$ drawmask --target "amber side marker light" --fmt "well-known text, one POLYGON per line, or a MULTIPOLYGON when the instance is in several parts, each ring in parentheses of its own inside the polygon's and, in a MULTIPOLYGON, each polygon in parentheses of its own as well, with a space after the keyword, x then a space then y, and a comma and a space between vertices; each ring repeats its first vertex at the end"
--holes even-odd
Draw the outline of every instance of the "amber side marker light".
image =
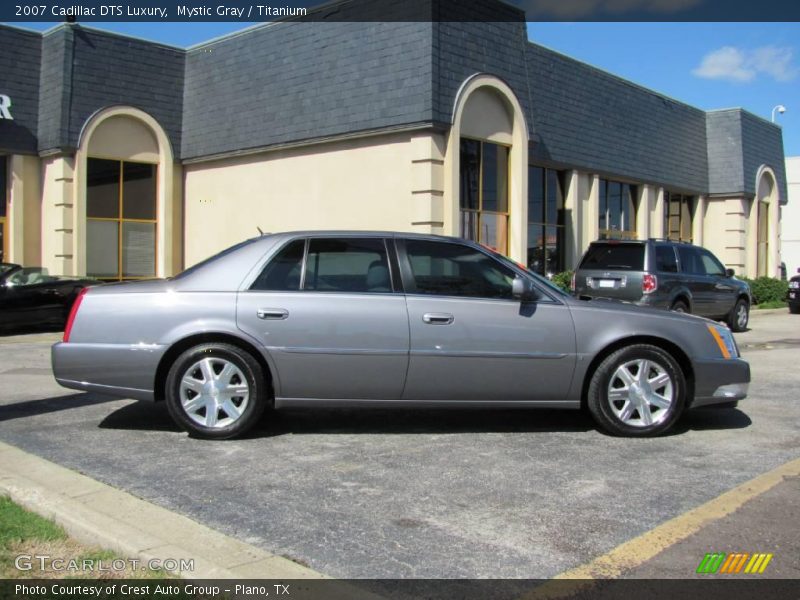
POLYGON ((69 339, 74 322, 84 296, 88 293, 89 289, 88 287, 81 289, 70 310, 64 331, 63 342, 68 343, 69 339))
POLYGON ((725 343, 722 338, 720 334, 714 326, 708 324, 707 328, 714 338, 722 354, 725 359, 730 359, 731 355, 727 348, 725 343))

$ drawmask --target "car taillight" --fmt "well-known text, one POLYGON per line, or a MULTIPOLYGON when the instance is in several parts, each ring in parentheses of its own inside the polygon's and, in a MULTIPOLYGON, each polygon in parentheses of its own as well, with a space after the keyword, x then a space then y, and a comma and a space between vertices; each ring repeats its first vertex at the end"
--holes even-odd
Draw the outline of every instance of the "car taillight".
POLYGON ((574 271, 573 273, 570 282, 570 290, 574 292, 576 288, 576 275, 574 271))
POLYGON ((68 342, 75 319, 83 298, 88 292, 90 288, 83 288, 78 295, 71 308, 66 324, 64 332, 63 341, 64 343, 68 342))
POLYGON ((648 294, 654 292, 657 288, 657 276, 650 274, 644 274, 642 282, 642 289, 643 293, 648 294))

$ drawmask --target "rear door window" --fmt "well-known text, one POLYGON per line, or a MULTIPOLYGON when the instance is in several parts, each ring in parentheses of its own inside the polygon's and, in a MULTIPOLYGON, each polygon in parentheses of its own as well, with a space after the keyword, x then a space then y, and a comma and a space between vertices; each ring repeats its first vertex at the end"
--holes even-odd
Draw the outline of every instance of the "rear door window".
POLYGON ((675 252, 672 246, 656 246, 656 268, 658 272, 676 273, 678 270, 678 266, 675 252))
POLYGON ((352 292, 383 293, 392 292, 392 286, 385 243, 383 239, 373 238, 327 239, 310 239, 303 290, 326 292, 352 292))
POLYGON ((582 262, 579 268, 584 269, 616 271, 640 271, 644 269, 644 244, 592 244, 582 262))
POLYGON ((704 266, 696 249, 692 247, 687 246, 685 247, 679 247, 678 250, 682 272, 687 274, 702 275, 706 274, 704 266))
POLYGON ((259 276, 251 287, 252 290, 267 291, 295 291, 299 290, 305 245, 305 239, 299 239, 290 243, 277 253, 264 268, 259 276))

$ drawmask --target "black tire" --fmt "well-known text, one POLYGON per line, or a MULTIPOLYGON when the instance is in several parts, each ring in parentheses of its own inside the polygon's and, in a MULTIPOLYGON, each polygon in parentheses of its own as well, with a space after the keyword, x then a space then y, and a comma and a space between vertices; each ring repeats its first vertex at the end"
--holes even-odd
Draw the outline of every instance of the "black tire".
POLYGON ((749 302, 743 298, 739 298, 728 316, 726 320, 729 327, 733 332, 739 332, 746 331, 749 323, 749 315, 750 309, 749 302))
POLYGON ((791 314, 800 314, 800 304, 791 304, 790 302, 789 306, 789 310, 791 314))
POLYGON ((686 313, 690 313, 689 307, 685 301, 681 300, 677 300, 671 306, 670 310, 677 312, 686 313))
MULTIPOLYGON (((206 343, 190 348, 179 355, 172 365, 167 376, 165 394, 166 402, 170 415, 176 423, 193 437, 205 439, 228 439, 241 435, 254 426, 260 419, 268 402, 268 387, 263 369, 257 360, 247 352, 234 345, 222 343, 206 343), (201 374, 202 368, 197 366, 202 362, 210 366, 214 372, 213 378, 224 376, 222 369, 233 364, 229 385, 238 386, 243 390, 246 383, 248 394, 230 397, 233 407, 229 409, 232 413, 243 405, 244 407, 237 418, 227 414, 224 406, 217 404, 221 395, 219 390, 210 392, 207 397, 213 396, 215 411, 213 419, 217 420, 222 415, 226 415, 214 426, 207 426, 194 419, 205 418, 208 404, 202 409, 203 415, 197 414, 193 417, 184 405, 182 398, 181 389, 186 378, 193 378, 200 387, 206 379, 205 374, 202 381, 196 379, 196 374, 201 374), (225 424, 225 420, 232 420, 230 424, 225 424), (220 373, 215 372, 220 366, 220 373)), ((187 405, 193 398, 187 399, 187 405)))
MULTIPOLYGON (((636 344, 617 350, 603 360, 594 372, 588 390, 587 402, 589 411, 598 425, 612 435, 631 437, 648 437, 662 434, 671 428, 680 417, 686 404, 686 380, 681 368, 674 358, 668 353, 660 348, 647 344, 636 344), (668 375, 672 390, 672 400, 667 408, 657 409, 656 420, 650 424, 642 424, 628 423, 614 412, 619 409, 620 400, 613 401, 609 399, 609 388, 618 378, 614 375, 623 365, 642 359, 649 361, 655 370, 668 375)), ((667 388, 657 387, 654 391, 663 390, 666 394, 667 388)), ((637 414, 639 409, 635 409, 632 414, 637 414)), ((645 421, 640 414, 638 420, 645 421)))

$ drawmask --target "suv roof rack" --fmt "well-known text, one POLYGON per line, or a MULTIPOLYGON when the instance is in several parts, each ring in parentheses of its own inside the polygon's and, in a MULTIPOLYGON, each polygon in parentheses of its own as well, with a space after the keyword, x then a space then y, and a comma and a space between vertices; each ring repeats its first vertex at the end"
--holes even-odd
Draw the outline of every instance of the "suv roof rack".
POLYGON ((684 244, 692 244, 692 242, 688 240, 677 240, 666 238, 661 238, 651 237, 647 239, 650 241, 659 242, 679 243, 684 244))

